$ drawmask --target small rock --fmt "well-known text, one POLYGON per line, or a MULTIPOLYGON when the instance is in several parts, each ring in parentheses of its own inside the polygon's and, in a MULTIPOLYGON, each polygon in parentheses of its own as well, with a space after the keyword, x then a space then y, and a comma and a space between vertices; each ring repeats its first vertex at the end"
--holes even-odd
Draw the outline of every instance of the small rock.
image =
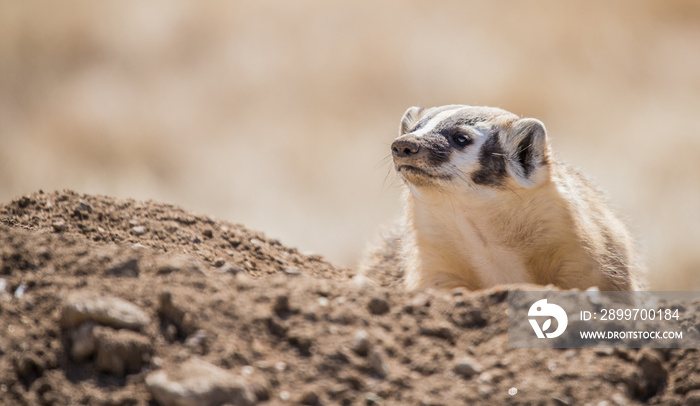
POLYGON ((482 310, 478 309, 466 309, 460 308, 454 310, 450 317, 451 321, 456 325, 460 327, 469 328, 479 328, 484 327, 487 323, 487 321, 482 310))
POLYGON ((429 336, 440 338, 452 343, 455 339, 453 331, 450 327, 446 322, 444 322, 434 325, 429 324, 420 328, 419 334, 429 336))
POLYGON ((640 351, 638 355, 637 364, 640 369, 627 378, 626 382, 630 390, 633 397, 640 399, 649 399, 655 395, 667 385, 668 381, 668 372, 664 366, 661 358, 657 352, 652 349, 646 348, 640 351))
POLYGON ((251 406, 257 403, 253 390, 242 378, 212 364, 197 358, 192 358, 180 364, 168 366, 161 370, 150 373, 145 379, 148 390, 159 404, 164 405, 191 406, 218 406, 226 403, 243 406, 251 406))
POLYGON ((233 275, 235 275, 241 272, 245 271, 239 267, 226 263, 218 269, 218 272, 223 274, 226 273, 233 275))
POLYGON ((61 220, 57 220, 59 221, 55 221, 52 223, 52 227, 55 232, 61 232, 65 231, 67 227, 66 226, 65 222, 61 220))
POLYGON ((359 274, 355 276, 350 280, 351 287, 352 286, 358 290, 364 290, 368 289, 373 286, 376 286, 376 282, 364 275, 359 274))
POLYGON ((311 356, 311 348, 313 344, 313 339, 307 335, 296 334, 289 337, 288 340, 289 343, 298 349, 299 353, 304 356, 311 356))
POLYGON ((213 263, 213 266, 216 268, 220 268, 226 264, 225 260, 222 258, 216 258, 213 263))
POLYGON ((372 392, 370 392, 365 395, 365 405, 370 406, 381 405, 382 403, 382 398, 380 397, 376 394, 372 392))
POLYGON ((70 336, 72 344, 71 347, 71 357, 76 362, 83 362, 94 353, 96 346, 95 338, 93 332, 95 325, 93 322, 87 322, 82 324, 76 329, 71 332, 70 336))
POLYGON ((474 359, 470 357, 462 357, 456 361, 454 368, 454 372, 466 378, 470 378, 477 374, 479 374, 483 369, 479 362, 474 359))
POLYGON ((208 343, 207 334, 205 330, 199 329, 186 339, 184 345, 189 348, 193 350, 196 354, 204 355, 208 350, 208 343))
POLYGON ((25 208, 27 207, 34 202, 32 199, 27 196, 23 196, 17 201, 17 205, 21 208, 25 208))
POLYGON ((254 394, 256 399, 259 401, 266 401, 270 399, 270 388, 268 382, 263 380, 264 381, 254 381, 250 383, 250 387, 254 394))
POLYGON ((207 238, 213 238, 213 230, 209 229, 207 229, 202 232, 203 236, 207 238))
POLYGON ((146 234, 147 230, 144 226, 136 226, 131 229, 131 233, 136 236, 141 236, 145 234, 146 234))
POLYGON ((140 330, 150 323, 150 319, 140 308, 133 304, 121 299, 105 295, 97 292, 83 291, 77 291, 68 295, 63 306, 61 314, 61 326, 66 329, 70 329, 78 326, 87 321, 92 321, 96 323, 117 328, 125 328, 135 330, 140 330))
POLYGON ((298 276, 303 274, 303 273, 300 268, 296 267, 286 267, 284 270, 285 274, 293 276, 298 276))
POLYGON ((105 276, 124 277, 138 277, 140 272, 138 258, 131 258, 121 262, 119 262, 109 266, 105 271, 105 276))
POLYGON ((564 397, 553 397, 552 399, 552 403, 556 406, 569 406, 572 404, 570 400, 568 398, 564 397))
MULTIPOLYGON (((613 402, 618 406, 625 406, 629 404, 629 402, 627 398, 621 393, 615 393, 612 397, 613 402)), ((700 406, 700 404, 696 405, 700 406)))
POLYGON ((369 355, 368 362, 369 369, 375 373, 380 377, 385 378, 388 374, 388 367, 384 359, 383 352, 379 348, 375 348, 370 351, 369 355))
POLYGON ((353 340, 352 349, 353 351, 362 356, 366 356, 369 352, 371 348, 371 344, 369 338, 369 334, 364 330, 359 330, 355 335, 353 340))
POLYGON ((204 274, 202 267, 199 261, 191 257, 183 255, 157 260, 156 271, 157 274, 183 273, 191 273, 204 274))
POLYGON ((159 316, 176 327, 178 335, 184 338, 189 336, 197 331, 198 327, 191 313, 180 308, 173 303, 171 292, 162 292, 159 296, 159 303, 158 312, 159 316))
POLYGON ((376 315, 380 315, 385 314, 390 311, 389 305, 386 300, 378 297, 373 297, 370 301, 368 307, 371 313, 376 315))
POLYGON ((306 391, 301 397, 299 401, 299 403, 300 403, 304 405, 314 406, 320 404, 320 399, 317 393, 316 393, 312 391, 306 391))
POLYGON ((597 356, 610 356, 614 354, 614 349, 609 347, 605 347, 601 348, 596 348, 594 351, 597 356))
POLYGON ((15 298, 20 299, 24 296, 27 287, 26 285, 23 281, 16 289, 14 293, 15 298))
MULTIPOLYGON (((0 278, 0 301, 9 301, 11 300, 11 296, 7 291, 7 283, 5 279, 4 278, 0 278)), ((0 265, 0 270, 2 267, 0 263, 0 265)))
POLYGON ((585 291, 585 295, 586 295, 590 303, 594 305, 600 305, 602 302, 601 293, 599 289, 599 288, 594 286, 589 288, 585 291))
POLYGON ((91 213, 93 212, 92 206, 82 201, 80 201, 76 210, 84 212, 91 213))
POLYGON ((118 376, 123 376, 128 372, 136 372, 140 370, 142 366, 149 363, 153 348, 149 339, 141 334, 126 330, 117 330, 107 327, 98 326, 93 329, 96 345, 96 350, 95 365, 98 370, 118 376))

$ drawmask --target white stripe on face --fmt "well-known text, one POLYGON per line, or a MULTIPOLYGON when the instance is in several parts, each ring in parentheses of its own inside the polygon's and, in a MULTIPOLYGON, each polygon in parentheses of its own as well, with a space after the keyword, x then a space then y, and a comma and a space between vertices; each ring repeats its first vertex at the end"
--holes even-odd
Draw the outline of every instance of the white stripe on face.
POLYGON ((465 108, 464 106, 459 106, 452 109, 446 110, 441 112, 429 120, 423 127, 416 131, 411 134, 419 137, 423 136, 429 133, 443 120, 448 118, 459 111, 465 108))

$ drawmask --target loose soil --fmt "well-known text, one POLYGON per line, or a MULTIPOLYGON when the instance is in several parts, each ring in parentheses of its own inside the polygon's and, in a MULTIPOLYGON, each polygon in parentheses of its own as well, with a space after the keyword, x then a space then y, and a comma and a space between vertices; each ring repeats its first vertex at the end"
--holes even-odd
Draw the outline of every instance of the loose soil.
POLYGON ((324 260, 321 256, 304 254, 245 227, 193 214, 172 205, 78 194, 70 191, 46 193, 40 192, 0 205, 0 405, 134 405, 159 404, 145 383, 148 375, 198 358, 239 377, 254 394, 258 404, 429 405, 481 404, 573 405, 700 404, 699 353, 694 349, 654 350, 612 349, 509 349, 507 338, 507 291, 500 289, 470 292, 459 289, 451 292, 404 292, 398 287, 382 287, 324 260), (77 354, 78 324, 65 320, 71 296, 122 299, 146 314, 145 322, 136 327, 93 318, 90 325, 101 346, 117 342, 111 361, 96 350, 77 354), (119 346, 120 342, 137 343, 129 347, 119 346))

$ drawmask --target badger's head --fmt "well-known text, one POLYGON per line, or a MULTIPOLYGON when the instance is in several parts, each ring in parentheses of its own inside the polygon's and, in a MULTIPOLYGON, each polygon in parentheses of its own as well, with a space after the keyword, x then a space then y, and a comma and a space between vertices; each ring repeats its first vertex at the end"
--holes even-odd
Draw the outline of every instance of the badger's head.
POLYGON ((461 190, 485 187, 500 189, 517 187, 533 188, 545 182, 549 177, 549 148, 544 125, 536 119, 522 118, 499 108, 450 105, 426 109, 411 107, 405 113, 401 121, 399 136, 391 145, 395 168, 401 178, 410 185, 420 188, 431 188, 438 187, 442 190, 461 190))

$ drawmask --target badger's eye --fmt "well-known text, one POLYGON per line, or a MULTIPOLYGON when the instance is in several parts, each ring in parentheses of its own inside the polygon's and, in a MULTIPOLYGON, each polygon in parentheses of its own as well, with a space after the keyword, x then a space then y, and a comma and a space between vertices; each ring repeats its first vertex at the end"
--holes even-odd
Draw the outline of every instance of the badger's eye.
POLYGON ((453 141, 457 146, 462 147, 469 145, 472 141, 467 135, 460 133, 455 133, 451 135, 452 142, 453 141))

